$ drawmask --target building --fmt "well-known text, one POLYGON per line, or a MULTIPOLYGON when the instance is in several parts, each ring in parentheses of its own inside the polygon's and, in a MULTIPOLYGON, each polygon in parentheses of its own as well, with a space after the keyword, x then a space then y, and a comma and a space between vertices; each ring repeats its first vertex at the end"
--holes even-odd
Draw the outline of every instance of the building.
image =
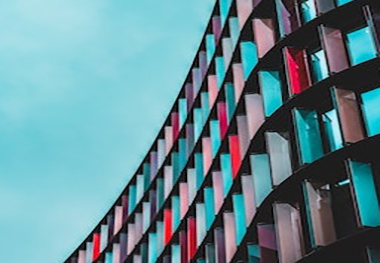
POLYGON ((216 3, 198 52, 173 108, 151 148, 130 182, 105 217, 68 259, 66 263, 150 263, 154 262, 175 263, 183 262, 212 263, 244 262, 281 263, 333 262, 380 263, 380 74, 380 0, 220 0, 216 3))

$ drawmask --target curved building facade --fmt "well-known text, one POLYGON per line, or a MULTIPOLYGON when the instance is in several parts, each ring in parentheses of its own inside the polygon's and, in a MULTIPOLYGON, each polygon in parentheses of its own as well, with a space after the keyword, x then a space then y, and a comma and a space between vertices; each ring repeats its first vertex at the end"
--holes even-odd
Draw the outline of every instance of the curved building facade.
POLYGON ((171 112, 148 153, 128 185, 98 225, 68 259, 66 263, 154 263, 177 263, 181 262, 214 263, 242 262, 281 263, 337 262, 380 263, 380 57, 380 0, 218 0, 216 4, 195 59, 171 112))

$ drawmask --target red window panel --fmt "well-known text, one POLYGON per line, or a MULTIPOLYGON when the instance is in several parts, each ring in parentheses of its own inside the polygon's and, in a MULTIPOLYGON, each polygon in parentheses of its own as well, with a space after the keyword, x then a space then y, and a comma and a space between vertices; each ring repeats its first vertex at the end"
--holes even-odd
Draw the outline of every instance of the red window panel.
POLYGON ((92 260, 95 261, 99 257, 100 253, 100 235, 99 233, 95 233, 93 236, 93 256, 92 260))
POLYGON ((197 242, 196 237, 196 219, 194 218, 188 218, 187 224, 188 232, 187 230, 188 246, 188 259, 189 261, 193 258, 195 254, 197 249, 196 242, 197 242))
POLYGON ((228 126, 227 118, 226 103, 222 102, 218 102, 217 109, 217 113, 220 126, 220 131, 221 139, 223 139, 227 130, 228 126))
POLYGON ((164 245, 167 245, 169 242, 172 236, 172 211, 169 209, 165 209, 164 212, 164 245))
POLYGON ((309 73, 306 61, 306 54, 304 50, 298 50, 289 48, 285 48, 285 57, 287 69, 288 81, 290 89, 292 94, 300 94, 310 86, 311 82, 309 77, 309 73))
POLYGON ((229 146, 230 150, 232 167, 233 177, 235 179, 237 175, 240 168, 241 163, 241 159, 239 141, 239 136, 237 135, 232 135, 234 136, 229 136, 229 146))
POLYGON ((177 112, 173 112, 171 116, 172 127, 173 131, 173 142, 175 142, 179 134, 179 114, 177 112))

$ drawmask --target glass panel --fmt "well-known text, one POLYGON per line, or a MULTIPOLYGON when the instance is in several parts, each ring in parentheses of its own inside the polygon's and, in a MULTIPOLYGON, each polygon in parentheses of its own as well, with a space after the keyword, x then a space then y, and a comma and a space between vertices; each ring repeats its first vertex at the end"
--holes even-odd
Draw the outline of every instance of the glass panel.
POLYGON ((182 98, 183 99, 179 99, 178 105, 179 109, 179 124, 181 128, 185 122, 185 121, 187 117, 187 103, 186 99, 182 98))
POLYGON ((343 5, 352 1, 353 0, 336 0, 337 7, 338 6, 339 6, 343 5))
POLYGON ((236 105, 240 99, 242 93, 245 85, 243 68, 241 63, 235 63, 237 64, 232 64, 233 82, 235 90, 235 97, 236 105))
POLYGON ((298 16, 297 7, 294 0, 276 0, 276 9, 278 17, 279 25, 280 37, 284 37, 299 28, 299 18, 298 16))
POLYGON ((211 120, 210 123, 210 130, 212 142, 212 155, 213 159, 215 157, 218 150, 221 142, 220 138, 220 134, 219 121, 217 120, 211 120))
POLYGON ((265 119, 264 114, 263 100, 260 94, 248 94, 244 95, 245 99, 245 107, 247 115, 249 131, 250 138, 253 138, 256 133, 264 122, 265 119))
POLYGON ((224 229, 219 227, 214 230, 215 245, 216 255, 216 262, 219 263, 226 263, 226 255, 225 240, 224 229))
POLYGON ((228 213, 223 213, 223 220, 225 233, 225 240, 226 258, 226 262, 230 262, 236 250, 236 231, 235 226, 236 224, 233 212, 226 212, 228 213))
POLYGON ((221 21, 219 16, 216 16, 212 17, 212 30, 214 34, 215 38, 214 37, 215 44, 217 44, 219 40, 221 33, 221 21))
POLYGON ((217 113, 220 126, 220 137, 223 139, 227 130, 228 126, 227 114, 226 103, 222 102, 218 102, 217 105, 217 113))
POLYGON ((150 224, 150 217, 151 219, 150 210, 150 203, 148 202, 143 202, 143 232, 145 232, 148 228, 150 224))
POLYGON ((221 24, 224 25, 226 19, 228 14, 229 9, 231 5, 232 0, 220 0, 219 2, 220 10, 221 20, 221 24))
POLYGON ((173 171, 172 166, 166 166, 164 167, 164 171, 165 189, 165 193, 164 195, 166 199, 169 195, 173 187, 173 171))
POLYGON ((352 65, 356 65, 376 57, 376 51, 374 41, 369 27, 364 27, 364 28, 357 30, 347 34, 347 47, 349 52, 351 63, 352 65))
POLYGON ((202 92, 201 95, 201 103, 203 111, 203 119, 205 122, 208 118, 210 111, 209 96, 208 92, 202 92))
POLYGON ((206 37, 206 44, 207 58, 208 64, 210 64, 213 56, 214 56, 215 50, 215 44, 214 35, 210 34, 207 34, 206 37))
POLYGON ((309 229, 310 238, 311 246, 315 248, 328 245, 336 240, 336 233, 335 229, 334 224, 333 214, 331 205, 332 201, 331 192, 328 185, 320 185, 305 181, 303 185, 303 191, 305 199, 305 203, 306 213, 309 229))
POLYGON ((113 263, 121 263, 120 254, 120 245, 118 244, 113 244, 113 263))
POLYGON ((250 224, 256 212, 256 202, 254 185, 253 176, 249 175, 242 175, 241 178, 241 183, 242 191, 244 199, 245 217, 246 226, 247 228, 250 224))
POLYGON ((316 4, 317 8, 319 14, 322 14, 327 12, 335 8, 334 0, 316 0, 316 4))
POLYGON ((275 34, 275 24, 273 19, 271 18, 257 18, 253 19, 253 25, 255 44, 256 42, 257 46, 258 57, 261 58, 274 46, 276 41, 275 34))
POLYGON ((232 45, 231 38, 223 38, 222 41, 223 57, 224 57, 225 69, 227 69, 231 61, 233 49, 232 51, 232 45))
POLYGON ((159 221, 158 220, 156 225, 157 239, 157 251, 159 255, 162 251, 164 247, 164 242, 163 244, 164 238, 164 229, 163 222, 159 221))
POLYGON ((167 245, 169 242, 172 236, 172 212, 170 209, 166 209, 165 208, 163 217, 164 227, 164 245, 167 245))
POLYGON ((342 135, 338 118, 337 111, 334 109, 330 111, 323 114, 323 120, 325 132, 329 143, 330 148, 331 152, 339 149, 343 147, 342 135))
POLYGON ((158 178, 160 179, 157 179, 157 208, 160 209, 163 204, 164 200, 164 180, 162 178, 158 178))
POLYGON ((244 80, 247 80, 252 70, 256 65, 258 62, 257 48, 254 42, 243 42, 240 44, 241 50, 241 57, 243 68, 244 76, 244 80))
POLYGON ((203 127, 203 117, 202 108, 195 108, 194 111, 194 136, 195 140, 199 140, 198 139, 201 134, 203 127))
POLYGON ((325 51, 330 73, 333 74, 337 73, 348 68, 348 60, 344 43, 343 37, 341 31, 337 29, 321 26, 320 31, 322 36, 321 37, 324 51, 325 51))
POLYGON ((136 187, 135 185, 131 185, 129 188, 129 203, 128 207, 130 208, 129 212, 129 216, 134 209, 135 209, 136 203, 136 187))
POLYGON ((317 112, 314 111, 293 109, 295 119, 295 123, 297 135, 298 146, 299 148, 301 164, 310 163, 318 159, 323 156, 323 148, 319 126, 317 112))
POLYGON ((380 226, 380 213, 379 202, 377 194, 376 187, 373 176, 371 166, 370 164, 357 162, 351 160, 348 162, 351 173, 351 176, 353 181, 353 185, 355 192, 356 200, 361 220, 363 226, 375 227, 380 226))
POLYGON ((258 245, 254 245, 248 244, 247 243, 248 263, 260 263, 260 247, 258 245))
POLYGON ((250 15, 252 11, 253 5, 252 1, 242 0, 238 0, 236 1, 237 9, 237 13, 239 18, 239 22, 242 27, 246 22, 250 15))
POLYGON ((280 76, 278 71, 260 71, 258 75, 259 75, 259 79, 261 88, 261 93, 263 100, 265 116, 269 117, 271 115, 281 106, 283 102, 282 97, 282 90, 280 76))
POLYGON ((239 171, 241 163, 240 149, 239 144, 239 136, 237 135, 230 135, 229 138, 229 148, 231 157, 232 169, 232 173, 233 179, 235 179, 239 171))
POLYGON ((92 260, 94 261, 99 257, 100 253, 100 234, 96 233, 94 234, 93 235, 93 251, 92 260))
POLYGON ((202 153, 196 153, 194 159, 195 157, 195 163, 196 181, 196 190, 199 190, 202 184, 204 179, 203 158, 202 153))
POLYGON ((269 158, 268 154, 258 154, 250 156, 250 162, 254 183, 254 187, 255 191, 254 191, 256 203, 256 207, 259 207, 264 200, 270 193, 272 189, 271 175, 270 170, 269 158))
POLYGON ((314 19, 317 15, 316 6, 314 0, 306 0, 301 3, 301 9, 302 19, 304 23, 306 23, 314 19))
POLYGON ((207 54, 204 50, 200 51, 198 55, 199 61, 199 65, 201 72, 201 78, 203 79, 206 74, 207 70, 207 54))
POLYGON ((232 197, 234 213, 236 226, 236 244, 239 246, 246 232, 246 219, 244 196, 241 194, 233 194, 232 197))
POLYGON ((232 185, 233 181, 232 169, 231 162, 230 154, 221 154, 220 157, 221 167, 223 178, 223 196, 226 197, 232 185))
POLYGON ((239 22, 238 18, 234 17, 230 17, 232 18, 229 18, 230 35, 231 35, 232 46, 233 48, 236 44, 239 36, 239 22))
POLYGON ((303 240, 301 229, 302 229, 300 214, 298 209, 289 204, 283 203, 274 203, 274 212, 276 232, 276 237, 278 242, 279 258, 280 262, 289 263, 297 262, 300 258, 301 259, 304 253, 303 240))
POLYGON ((205 247, 206 253, 206 263, 217 263, 216 261, 216 257, 215 253, 216 253, 214 244, 210 243, 208 245, 207 243, 205 247))
POLYGON ((106 246, 107 246, 108 240, 108 225, 101 225, 101 229, 100 242, 100 251, 103 251, 106 246))
POLYGON ((197 240, 197 246, 199 247, 203 240, 206 234, 206 218, 205 205, 202 203, 197 203, 196 206, 196 222, 197 236, 196 234, 197 240))
POLYGON ((228 122, 231 121, 232 117, 236 107, 234 87, 232 83, 226 83, 225 86, 225 91, 227 106, 227 112, 228 122))
POLYGON ((318 82, 328 77, 328 68, 326 58, 323 50, 320 50, 312 54, 311 55, 311 61, 313 70, 313 74, 315 82, 318 82))
POLYGON ((92 263, 92 244, 91 242, 87 242, 86 245, 86 263, 92 263))
POLYGON ((342 129, 345 142, 353 143, 362 140, 364 137, 364 132, 358 102, 356 96, 356 94, 352 91, 338 88, 334 88, 332 94, 335 107, 338 111, 338 114, 342 129))
POLYGON ((196 219, 194 218, 188 218, 187 221, 187 234, 188 240, 187 238, 188 244, 188 260, 190 261, 196 253, 197 247, 196 242, 197 244, 196 229, 196 219))
POLYGON ((277 245, 276 236, 275 232, 274 225, 269 225, 261 224, 257 226, 257 230, 260 249, 260 254, 261 258, 260 262, 278 262, 277 249, 277 245))
POLYGON ((185 182, 181 182, 180 185, 180 218, 183 219, 183 218, 187 212, 188 208, 188 184, 185 182))
POLYGON ((197 190, 197 180, 195 170, 194 168, 190 168, 192 169, 187 169, 187 173, 188 189, 188 205, 190 205, 193 201, 195 197, 197 190))
POLYGON ((148 259, 149 257, 149 263, 154 263, 156 261, 157 255, 157 248, 156 250, 157 244, 157 234, 155 233, 149 233, 149 243, 148 248, 149 254, 148 259))
POLYGON ((202 150, 203 154, 204 174, 206 175, 208 172, 211 166, 212 162, 211 145, 211 138, 207 137, 203 138, 202 139, 202 150))
POLYGON ((109 252, 105 254, 107 255, 106 256, 105 263, 113 263, 113 257, 111 252, 109 252))
POLYGON ((223 183, 222 172, 218 172, 220 171, 216 172, 212 172, 212 176, 214 192, 215 209, 215 213, 218 213, 222 205, 224 200, 223 195, 223 183))
POLYGON ((217 57, 215 58, 217 82, 217 86, 218 90, 219 90, 224 80, 225 74, 224 58, 222 57, 217 57))
POLYGON ((277 186, 283 182, 287 178, 292 174, 291 164, 289 146, 289 142, 287 138, 282 134, 274 132, 268 132, 264 135, 266 135, 267 144, 270 161, 273 183, 274 186, 277 186))
POLYGON ((376 89, 361 94, 362 102, 362 108, 365 121, 367 129, 367 133, 369 136, 373 136, 379 134, 380 132, 380 109, 379 105, 380 99, 380 88, 376 88, 376 89))
MULTIPOLYGON (((181 254, 181 263, 188 263, 188 254, 187 234, 185 230, 183 230, 179 232, 179 239, 181 254)), ((179 261, 174 261, 177 262, 179 261)))
POLYGON ((173 196, 172 199, 172 216, 173 220, 172 225, 173 232, 176 231, 180 223, 180 200, 179 196, 173 196))
POLYGON ((209 187, 206 187, 204 190, 205 211, 206 215, 206 230, 208 231, 210 228, 214 220, 215 216, 214 201, 215 203, 214 196, 214 192, 213 188, 209 187))
POLYGON ((287 47, 284 50, 286 69, 287 69, 288 83, 290 90, 290 94, 300 94, 305 90, 310 87, 311 84, 309 74, 308 66, 306 60, 306 54, 304 50, 298 50, 287 47))
POLYGON ((247 117, 246 115, 238 115, 236 118, 238 134, 239 135, 240 151, 240 156, 244 157, 246 153, 250 143, 250 139, 249 132, 247 117))

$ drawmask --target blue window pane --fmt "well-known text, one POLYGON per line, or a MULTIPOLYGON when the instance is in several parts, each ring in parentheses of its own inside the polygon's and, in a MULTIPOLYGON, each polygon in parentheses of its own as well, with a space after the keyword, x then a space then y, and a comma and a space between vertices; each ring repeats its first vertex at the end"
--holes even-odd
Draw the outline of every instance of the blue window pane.
POLYGON ((368 26, 363 28, 347 34, 347 44, 350 57, 352 65, 356 65, 376 57, 376 51, 374 43, 371 32, 368 26))
POLYGON ((213 188, 208 187, 204 189, 205 204, 206 214, 206 230, 209 230, 213 222, 215 217, 214 198, 214 192, 213 188))
POLYGON ((106 253, 106 256, 105 263, 113 263, 113 258, 112 253, 108 252, 110 253, 106 253))
POLYGON ((173 223, 172 228, 174 232, 178 227, 180 223, 180 201, 179 196, 173 196, 172 199, 172 214, 173 218, 172 225, 173 223))
POLYGON ((311 59, 314 76, 316 82, 318 82, 328 77, 328 68, 326 58, 324 53, 323 50, 319 50, 311 55, 311 59))
POLYGON ((260 247, 257 245, 255 245, 247 244, 248 262, 249 263, 260 263, 260 247))
POLYGON ((336 2, 337 6, 341 6, 342 5, 350 2, 354 0, 336 0, 336 2))
POLYGON ((254 182, 254 186, 255 190, 254 192, 256 201, 256 205, 258 208, 267 196, 268 196, 272 189, 272 186, 270 170, 269 157, 267 154, 258 154, 256 155, 251 155, 250 158, 251 171, 253 176, 254 182))
POLYGON ((203 115, 202 108, 195 108, 194 111, 194 136, 195 140, 199 140, 198 139, 201 134, 203 127, 203 115))
POLYGON ((233 194, 232 198, 233 200, 234 213, 235 217, 236 227, 236 240, 238 246, 241 242, 244 236, 246 231, 246 227, 245 212, 244 198, 242 194, 233 194))
POLYGON ((362 225, 372 227, 380 226, 380 212, 379 203, 374 180, 371 167, 369 164, 349 161, 349 165, 351 172, 355 194, 362 225))
POLYGON ((220 8, 221 24, 223 26, 227 17, 228 13, 232 0, 220 0, 219 2, 220 8))
POLYGON ((181 262, 181 254, 180 245, 172 245, 171 249, 172 255, 171 254, 172 258, 171 257, 172 261, 170 262, 181 262))
POLYGON ((230 154, 222 154, 220 158, 221 160, 221 167, 223 179, 223 196, 226 197, 231 187, 233 182, 232 175, 232 171, 230 154))
POLYGON ((255 44, 252 42, 243 42, 239 45, 241 45, 241 56, 243 67, 244 79, 246 80, 249 76, 252 70, 258 62, 257 48, 255 44))
POLYGON ((203 158, 202 153, 196 153, 194 159, 195 157, 195 161, 196 179, 196 189, 199 190, 203 182, 204 175, 204 171, 203 166, 204 168, 203 162, 203 158))
POLYGON ((374 90, 366 92, 361 95, 363 103, 362 105, 363 113, 367 130, 369 136, 373 136, 380 133, 380 109, 379 105, 380 99, 380 88, 379 88, 374 89, 374 90))
POLYGON ((238 40, 239 34, 239 21, 237 17, 231 17, 229 20, 230 32, 232 44, 232 46, 233 48, 236 44, 238 40))
POLYGON ((157 255, 157 248, 156 250, 157 242, 157 234, 155 233, 149 233, 149 244, 148 248, 149 252, 148 259, 149 257, 149 263, 154 263, 156 261, 157 255))
POLYGON ((217 84, 217 87, 219 90, 224 80, 225 75, 225 71, 224 58, 222 57, 216 57, 215 61, 216 65, 217 84))
POLYGON ((301 11, 303 19, 303 22, 306 23, 316 18, 316 8, 314 0, 307 0, 302 3, 301 4, 301 11))
POLYGON ((214 36, 213 34, 210 34, 206 35, 206 49, 208 66, 210 64, 213 56, 214 56, 215 50, 215 43, 214 36))
POLYGON ((334 110, 324 113, 323 118, 324 126, 328 141, 329 142, 330 150, 333 151, 337 150, 343 147, 343 142, 342 135, 339 122, 337 111, 335 108, 334 110))
POLYGON ((221 142, 220 135, 220 128, 219 121, 217 120, 211 120, 210 125, 211 140, 212 146, 212 157, 214 158, 219 148, 221 142))
POLYGON ((129 204, 128 206, 129 208, 128 211, 130 215, 131 213, 135 208, 136 204, 136 187, 135 185, 131 185, 129 188, 129 204))
POLYGON ((206 92, 202 92, 201 95, 201 101, 203 112, 203 120, 206 121, 209 115, 210 111, 209 98, 209 94, 206 92))
POLYGON ((323 156, 323 150, 317 115, 316 111, 300 110, 294 110, 297 134, 298 144, 300 150, 301 158, 302 163, 310 163, 323 156))
POLYGON ((282 104, 282 99, 281 82, 279 74, 277 71, 259 71, 259 76, 261 87, 261 94, 263 97, 265 116, 269 116, 273 114, 282 104))
POLYGON ((187 156, 186 145, 187 147, 186 139, 182 138, 178 140, 179 146, 179 171, 182 172, 187 162, 187 156))
POLYGON ((231 120, 236 107, 235 98, 235 92, 234 87, 232 83, 227 83, 225 84, 225 88, 227 107, 227 112, 228 122, 232 121, 231 120))
POLYGON ((185 121, 187 117, 187 102, 186 98, 181 98, 183 99, 179 99, 179 124, 181 128, 185 122, 185 121))

